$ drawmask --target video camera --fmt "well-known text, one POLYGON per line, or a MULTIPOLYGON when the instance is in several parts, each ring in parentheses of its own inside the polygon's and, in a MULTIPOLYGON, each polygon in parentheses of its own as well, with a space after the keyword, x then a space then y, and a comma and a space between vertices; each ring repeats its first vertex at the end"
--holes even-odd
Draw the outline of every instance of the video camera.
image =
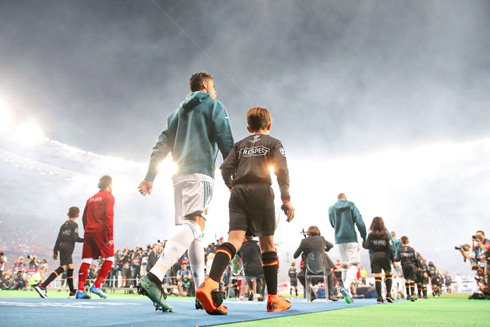
POLYGON ((305 232, 304 228, 299 232, 304 236, 302 237, 307 238, 308 236, 307 232, 305 232))

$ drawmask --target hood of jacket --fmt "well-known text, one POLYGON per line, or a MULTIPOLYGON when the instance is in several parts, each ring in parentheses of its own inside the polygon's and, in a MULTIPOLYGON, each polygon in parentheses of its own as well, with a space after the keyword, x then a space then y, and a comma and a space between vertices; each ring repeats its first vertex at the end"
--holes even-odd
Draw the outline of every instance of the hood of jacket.
POLYGON ((353 203, 347 200, 338 200, 333 206, 337 212, 342 212, 350 209, 351 208, 353 203))
POLYGON ((211 94, 201 91, 197 91, 191 93, 187 95, 186 99, 181 103, 181 107, 186 111, 191 110, 198 105, 209 99, 211 99, 211 94))

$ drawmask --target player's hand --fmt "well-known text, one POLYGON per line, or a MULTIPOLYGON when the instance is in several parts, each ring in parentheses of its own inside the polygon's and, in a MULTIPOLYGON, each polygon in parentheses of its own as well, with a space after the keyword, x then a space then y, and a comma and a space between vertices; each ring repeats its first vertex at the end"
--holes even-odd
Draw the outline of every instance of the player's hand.
POLYGON ((153 185, 153 182, 147 180, 143 180, 139 185, 138 188, 139 192, 144 196, 148 195, 146 194, 151 194, 152 189, 153 185))
POLYGON ((106 243, 107 246, 112 246, 114 242, 112 241, 114 240, 111 240, 107 242, 106 243))
POLYGON ((290 202, 284 202, 281 207, 281 208, 287 217, 287 222, 290 222, 292 219, 293 221, 295 209, 294 208, 291 204, 290 202))
POLYGON ((53 255, 53 260, 57 260, 58 255, 59 254, 55 253, 53 255))

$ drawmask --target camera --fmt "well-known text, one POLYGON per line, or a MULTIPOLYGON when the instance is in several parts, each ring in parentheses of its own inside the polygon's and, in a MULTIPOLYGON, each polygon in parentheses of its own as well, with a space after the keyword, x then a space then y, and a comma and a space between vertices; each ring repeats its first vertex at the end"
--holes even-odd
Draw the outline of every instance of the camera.
POLYGON ((478 240, 478 238, 475 234, 474 236, 473 234, 472 239, 477 240, 478 240))
POLYGON ((308 235, 306 231, 305 233, 304 227, 300 232, 303 236, 305 239, 308 235))
POLYGON ((455 250, 460 250, 463 248, 460 246, 455 246, 455 250))

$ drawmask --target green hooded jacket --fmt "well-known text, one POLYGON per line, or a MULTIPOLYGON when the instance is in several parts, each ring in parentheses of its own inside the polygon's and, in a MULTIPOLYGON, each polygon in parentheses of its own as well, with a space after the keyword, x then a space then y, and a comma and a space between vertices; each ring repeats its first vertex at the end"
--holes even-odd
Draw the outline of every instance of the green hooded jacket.
POLYGON ((212 99, 210 94, 202 91, 197 91, 189 94, 179 108, 168 115, 167 124, 159 136, 150 156, 150 161, 145 180, 154 181, 157 174, 160 162, 171 152, 174 161, 178 167, 177 175, 197 173, 201 173, 214 178, 215 164, 219 150, 224 158, 228 155, 234 144, 230 121, 226 109, 220 101, 212 99))
POLYGON ((354 203, 347 200, 339 200, 334 205, 329 208, 329 216, 330 222, 335 231, 335 244, 358 242, 355 226, 356 226, 363 240, 366 241, 366 228, 361 215, 354 203))

